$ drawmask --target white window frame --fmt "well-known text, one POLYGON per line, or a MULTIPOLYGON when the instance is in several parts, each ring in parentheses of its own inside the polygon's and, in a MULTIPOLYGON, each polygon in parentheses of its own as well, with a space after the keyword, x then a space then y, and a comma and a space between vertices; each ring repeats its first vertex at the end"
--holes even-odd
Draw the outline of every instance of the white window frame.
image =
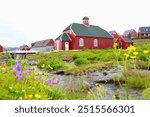
POLYGON ((84 42, 83 38, 80 38, 79 41, 79 46, 82 47, 84 46, 84 42))
POLYGON ((94 39, 93 42, 94 47, 98 47, 98 40, 96 39, 94 39))

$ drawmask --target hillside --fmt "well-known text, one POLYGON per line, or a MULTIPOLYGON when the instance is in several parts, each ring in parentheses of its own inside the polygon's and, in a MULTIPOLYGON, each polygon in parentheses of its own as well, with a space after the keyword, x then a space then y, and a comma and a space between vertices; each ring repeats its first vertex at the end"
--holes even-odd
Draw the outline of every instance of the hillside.
POLYGON ((134 45, 143 44, 150 44, 150 39, 135 39, 134 41, 133 39, 134 45))

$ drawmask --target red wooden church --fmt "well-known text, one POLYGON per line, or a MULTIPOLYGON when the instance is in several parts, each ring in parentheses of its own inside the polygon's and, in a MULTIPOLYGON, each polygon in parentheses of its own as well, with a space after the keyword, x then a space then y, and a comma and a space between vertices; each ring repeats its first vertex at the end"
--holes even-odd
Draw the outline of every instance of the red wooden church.
POLYGON ((84 17, 83 20, 83 24, 77 23, 73 23, 68 26, 59 37, 55 39, 55 49, 58 50, 73 50, 90 49, 97 49, 112 48, 114 43, 113 38, 107 31, 103 29, 98 26, 92 25, 89 24, 89 19, 88 17, 84 17))
POLYGON ((3 48, 0 44, 0 53, 3 52, 3 48))

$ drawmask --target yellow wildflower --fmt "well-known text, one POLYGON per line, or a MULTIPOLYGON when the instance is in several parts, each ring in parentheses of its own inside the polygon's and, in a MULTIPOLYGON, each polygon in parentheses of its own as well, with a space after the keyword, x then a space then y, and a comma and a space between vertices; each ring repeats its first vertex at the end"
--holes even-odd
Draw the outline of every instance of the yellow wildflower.
POLYGON ((41 99, 41 95, 37 94, 35 94, 35 98, 37 99, 41 99))
POLYGON ((49 64, 48 67, 52 70, 53 69, 49 64))
POLYGON ((89 90, 88 93, 89 95, 93 95, 92 94, 89 90))
POLYGON ((135 59, 137 57, 135 56, 130 56, 130 58, 135 59))
POLYGON ((43 68, 45 67, 45 64, 44 64, 40 67, 43 68))
POLYGON ((23 100, 23 98, 21 97, 17 98, 20 100, 23 100))
POLYGON ((116 96, 114 94, 113 99, 116 99, 116 96))
POLYGON ((44 75, 42 75, 42 79, 46 78, 46 76, 44 75))
POLYGON ((125 53, 124 55, 126 58, 130 57, 128 56, 130 55, 125 53))
POLYGON ((116 48, 118 44, 116 43, 114 43, 113 47, 116 48))
POLYGON ((128 50, 131 51, 135 51, 136 49, 136 47, 135 47, 131 45, 131 46, 128 47, 128 50))
POLYGON ((44 73, 40 72, 39 71, 39 75, 42 75, 44 73))
POLYGON ((133 55, 136 55, 134 56, 138 55, 138 52, 133 52, 133 55))
POLYGON ((25 95, 25 99, 32 99, 33 97, 33 95, 31 94, 29 95, 25 95))
POLYGON ((150 52, 148 50, 144 50, 143 53, 146 54, 150 52))
POLYGON ((1 69, 4 71, 7 69, 3 67, 1 69))
POLYGON ((98 82, 97 84, 96 82, 95 86, 99 86, 98 82))

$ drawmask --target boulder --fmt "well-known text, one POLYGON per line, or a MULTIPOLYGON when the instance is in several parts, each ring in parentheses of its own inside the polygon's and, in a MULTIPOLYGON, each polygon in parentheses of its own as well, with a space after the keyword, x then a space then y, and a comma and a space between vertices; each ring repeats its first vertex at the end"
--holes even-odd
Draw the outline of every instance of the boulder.
POLYGON ((65 71, 63 70, 58 70, 57 69, 56 74, 63 75, 65 74, 65 71))

